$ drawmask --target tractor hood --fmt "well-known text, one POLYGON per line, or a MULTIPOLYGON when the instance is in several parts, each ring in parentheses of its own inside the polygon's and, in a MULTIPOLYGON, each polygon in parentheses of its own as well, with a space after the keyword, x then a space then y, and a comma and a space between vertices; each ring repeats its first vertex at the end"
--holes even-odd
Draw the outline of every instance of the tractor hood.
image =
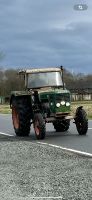
POLYGON ((65 89, 66 90, 60 89, 54 88, 56 89, 50 89, 46 91, 42 91, 39 95, 41 103, 42 102, 48 102, 50 107, 50 111, 53 113, 66 113, 64 112, 69 113, 70 111, 70 107, 71 101, 70 96, 71 96, 69 91, 65 89))

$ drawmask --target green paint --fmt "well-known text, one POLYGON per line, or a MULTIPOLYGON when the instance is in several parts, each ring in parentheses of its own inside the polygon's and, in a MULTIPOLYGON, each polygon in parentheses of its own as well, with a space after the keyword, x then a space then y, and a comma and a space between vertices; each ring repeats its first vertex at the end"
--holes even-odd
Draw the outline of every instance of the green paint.
POLYGON ((67 90, 66 89, 64 90, 60 88, 61 89, 52 89, 51 91, 51 89, 45 92, 43 92, 39 94, 41 102, 49 102, 50 109, 51 113, 62 112, 70 112, 70 106, 66 106, 66 104, 68 101, 71 105, 70 96, 70 92, 67 90), (61 105, 61 101, 65 101, 65 105, 61 105), (56 104, 59 103, 60 103, 60 107, 58 108, 57 108, 56 104))

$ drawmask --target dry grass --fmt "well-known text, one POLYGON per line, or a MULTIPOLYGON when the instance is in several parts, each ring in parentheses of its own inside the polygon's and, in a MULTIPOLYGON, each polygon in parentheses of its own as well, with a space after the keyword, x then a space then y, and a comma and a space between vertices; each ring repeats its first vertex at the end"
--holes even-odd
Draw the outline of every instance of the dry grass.
MULTIPOLYGON (((92 118, 92 101, 80 101, 78 102, 72 102, 71 109, 72 114, 74 114, 76 111, 77 107, 82 105, 85 110, 86 111, 89 118, 92 118)), ((10 106, 8 105, 0 105, 0 113, 6 114, 10 114, 11 112, 10 106)))
POLYGON ((10 106, 8 105, 0 105, 0 113, 3 114, 10 114, 11 112, 10 106))
POLYGON ((87 113, 88 117, 88 118, 92 118, 92 101, 80 101, 78 102, 72 102, 71 109, 72 113, 74 114, 78 106, 83 106, 83 107, 87 113))

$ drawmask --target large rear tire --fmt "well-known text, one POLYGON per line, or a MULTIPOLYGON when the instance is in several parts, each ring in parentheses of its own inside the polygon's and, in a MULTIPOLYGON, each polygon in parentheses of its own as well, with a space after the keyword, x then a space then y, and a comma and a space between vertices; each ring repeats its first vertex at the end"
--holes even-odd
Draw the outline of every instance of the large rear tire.
POLYGON ((64 132, 68 130, 70 125, 70 120, 63 120, 61 121, 57 121, 53 123, 54 127, 56 130, 56 132, 64 132))
POLYGON ((14 97, 12 101, 12 117, 13 125, 15 132, 17 136, 28 136, 30 132, 30 128, 31 112, 31 104, 30 97, 26 96, 21 96, 23 97, 14 97))
POLYGON ((36 137, 39 141, 39 139, 44 139, 46 134, 46 129, 45 122, 43 118, 41 113, 36 113, 34 116, 34 128, 36 137))
POLYGON ((80 107, 76 110, 76 114, 75 121, 76 127, 79 134, 80 135, 86 135, 87 134, 88 126, 88 120, 87 115, 85 111, 82 107, 80 107))

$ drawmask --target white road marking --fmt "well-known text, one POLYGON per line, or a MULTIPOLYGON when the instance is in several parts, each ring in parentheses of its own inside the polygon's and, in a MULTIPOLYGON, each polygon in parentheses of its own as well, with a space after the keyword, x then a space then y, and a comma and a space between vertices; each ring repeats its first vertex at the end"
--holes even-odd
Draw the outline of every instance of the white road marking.
POLYGON ((0 132, 0 135, 10 136, 14 136, 7 133, 0 132))
POLYGON ((92 128, 88 128, 90 131, 92 128))
POLYGON ((64 198, 60 196, 58 197, 52 197, 54 196, 48 197, 42 197, 38 196, 40 197, 30 197, 30 199, 34 198, 32 199, 39 199, 37 198, 44 199, 60 199, 64 198))
MULTIPOLYGON (((92 158, 92 154, 90 153, 85 152, 77 150, 64 147, 52 144, 41 142, 35 142, 42 145, 46 145, 52 147, 53 147, 64 150, 68 152, 74 153, 84 156, 92 158)), ((0 135, 11 136, 9 137, 14 137, 14 135, 11 135, 7 133, 1 132, 0 131, 0 135)), ((30 142, 34 144, 36 143, 30 142)), ((91 129, 92 129, 92 128, 91 127, 91 129)))
POLYGON ((81 151, 68 148, 66 148, 64 147, 51 144, 42 142, 36 142, 39 144, 46 145, 52 147, 53 147, 64 150, 68 152, 75 153, 79 155, 88 157, 92 158, 92 154, 90 153, 85 152, 81 151))

